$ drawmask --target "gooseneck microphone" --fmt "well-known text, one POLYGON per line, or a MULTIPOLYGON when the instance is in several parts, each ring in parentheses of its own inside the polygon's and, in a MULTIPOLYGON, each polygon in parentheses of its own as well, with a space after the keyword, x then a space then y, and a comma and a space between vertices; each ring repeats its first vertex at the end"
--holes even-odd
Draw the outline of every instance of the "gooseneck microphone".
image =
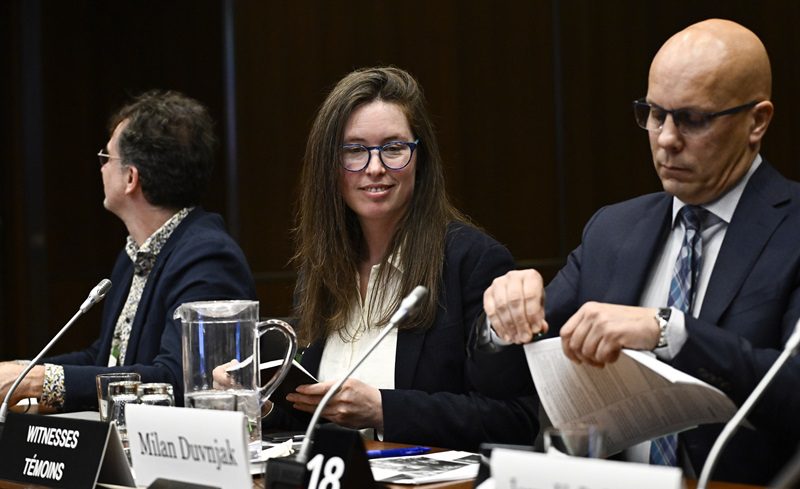
POLYGON ((18 376, 15 381, 9 389, 0 408, 0 424, 5 423, 9 406, 10 399, 18 386, 27 374, 71 326, 78 318, 84 314, 95 304, 101 301, 112 286, 111 280, 103 279, 91 290, 87 298, 81 305, 75 314, 50 341, 26 367, 18 376))
POLYGON ((103 279, 94 287, 79 308, 79 313, 70 321, 73 321, 77 317, 85 313, 94 305, 100 302, 106 295, 112 285, 111 281, 107 279, 103 279))
POLYGON ((704 465, 696 489, 706 489, 708 481, 719 457, 726 444, 752 409, 769 385, 774 379, 778 372, 789 359, 796 354, 800 343, 800 321, 799 319, 792 334, 789 338, 782 352, 740 408, 724 427, 711 449, 704 465))
POLYGON ((402 300, 398 309, 372 344, 345 375, 327 391, 321 400, 310 421, 301 447, 296 458, 298 462, 305 464, 308 460, 312 442, 312 435, 321 414, 331 398, 336 394, 343 384, 352 374, 369 356, 382 340, 398 325, 412 316, 428 293, 427 287, 417 286, 411 293, 402 300))

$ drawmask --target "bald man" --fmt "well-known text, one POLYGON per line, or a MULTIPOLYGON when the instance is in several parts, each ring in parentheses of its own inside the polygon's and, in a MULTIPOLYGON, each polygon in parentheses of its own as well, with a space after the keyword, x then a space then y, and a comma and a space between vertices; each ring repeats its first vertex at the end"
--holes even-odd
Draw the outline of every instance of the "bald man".
MULTIPOLYGON (((541 276, 535 270, 515 271, 495 280, 484 296, 484 306, 493 330, 481 334, 514 343, 528 343, 536 333, 560 334, 564 353, 573 361, 599 367, 616 360, 622 348, 654 351, 659 359, 720 389, 740 406, 779 355, 800 316, 800 185, 783 178, 758 152, 773 114, 770 65, 764 46, 754 34, 737 23, 715 19, 693 25, 670 38, 657 53, 650 68, 646 98, 634 102, 636 121, 648 134, 655 168, 665 191, 609 206, 598 211, 585 227, 581 245, 571 253, 565 266, 546 288, 546 300, 541 276)), ((712 478, 765 485, 796 451, 800 434, 800 360, 796 358, 786 366, 749 417, 756 430, 743 429, 731 440, 712 478)), ((673 462, 697 476, 722 425, 707 425, 680 434, 673 462)), ((658 441, 629 449, 628 458, 653 464, 658 441)))

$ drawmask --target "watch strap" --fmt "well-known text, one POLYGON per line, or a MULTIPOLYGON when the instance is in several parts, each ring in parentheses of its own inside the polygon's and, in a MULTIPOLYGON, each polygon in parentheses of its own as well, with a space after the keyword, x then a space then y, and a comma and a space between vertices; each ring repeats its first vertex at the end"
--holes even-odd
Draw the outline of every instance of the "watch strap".
POLYGON ((657 322, 659 327, 659 338, 657 343, 656 348, 662 348, 668 346, 667 333, 667 328, 671 314, 671 308, 659 308, 655 316, 657 322))

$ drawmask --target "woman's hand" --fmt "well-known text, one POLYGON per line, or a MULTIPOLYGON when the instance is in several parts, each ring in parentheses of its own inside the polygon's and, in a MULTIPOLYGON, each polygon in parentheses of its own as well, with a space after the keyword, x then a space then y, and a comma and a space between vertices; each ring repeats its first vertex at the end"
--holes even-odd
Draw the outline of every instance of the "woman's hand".
POLYGON ((240 363, 234 359, 229 362, 215 367, 212 372, 213 384, 213 389, 228 389, 240 387, 240 383, 237 383, 236 378, 227 371, 232 367, 240 363))
MULTIPOLYGON (((373 428, 379 431, 383 431, 382 398, 379 390, 351 377, 344 383, 340 389, 331 399, 328 404, 322 412, 322 416, 339 425, 354 429, 373 428)), ((292 403, 294 408, 312 414, 323 397, 336 381, 327 381, 316 384, 298 386, 296 392, 290 394, 285 398, 292 403)))

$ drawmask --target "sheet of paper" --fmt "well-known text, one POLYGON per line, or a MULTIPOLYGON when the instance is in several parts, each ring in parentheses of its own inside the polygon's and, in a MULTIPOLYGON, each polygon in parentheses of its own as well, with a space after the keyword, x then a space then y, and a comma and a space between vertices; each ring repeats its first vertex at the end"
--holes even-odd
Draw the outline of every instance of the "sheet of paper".
POLYGON ((445 451, 431 454, 412 456, 372 459, 370 463, 374 480, 394 484, 421 484, 468 479, 473 479, 477 476, 479 465, 479 455, 470 452, 454 451, 445 451))
POLYGON ((580 424, 594 424, 604 431, 607 454, 617 453, 627 447, 669 433, 678 432, 701 424, 727 421, 737 411, 733 402, 719 390, 670 366, 643 352, 624 350, 617 361, 602 368, 575 364, 564 355, 559 337, 524 345, 527 361, 543 406, 555 427, 562 428, 580 424))
POLYGON ((258 460, 250 459, 250 474, 253 475, 263 474, 265 471, 265 465, 267 460, 271 458, 283 457, 291 455, 300 449, 301 443, 296 443, 292 440, 288 440, 280 443, 272 443, 262 442, 262 451, 258 460))

